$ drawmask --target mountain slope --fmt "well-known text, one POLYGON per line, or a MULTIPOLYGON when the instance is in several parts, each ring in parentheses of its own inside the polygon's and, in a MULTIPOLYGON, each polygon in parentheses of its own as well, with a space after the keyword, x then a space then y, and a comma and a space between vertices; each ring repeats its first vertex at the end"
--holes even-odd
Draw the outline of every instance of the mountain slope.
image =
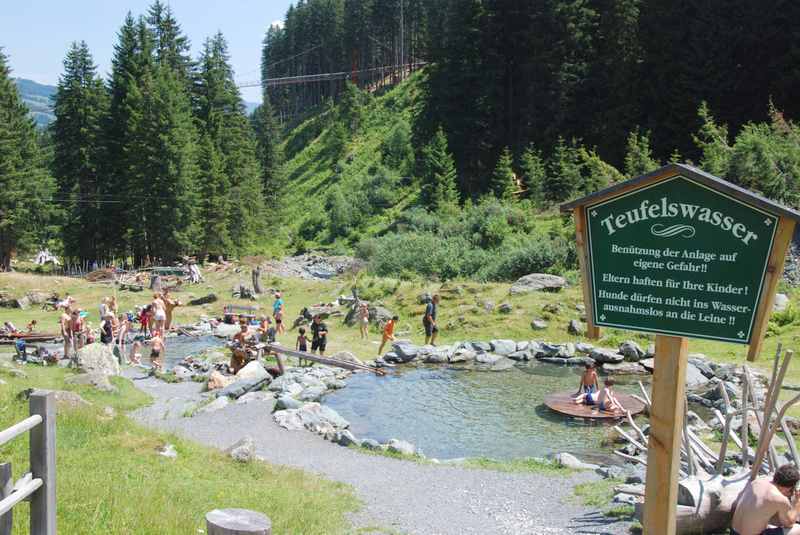
POLYGON ((46 126, 55 119, 52 109, 52 104, 51 97, 56 93, 57 87, 38 83, 29 79, 15 78, 15 83, 21 98, 25 104, 30 109, 30 113, 37 125, 41 127, 46 126))

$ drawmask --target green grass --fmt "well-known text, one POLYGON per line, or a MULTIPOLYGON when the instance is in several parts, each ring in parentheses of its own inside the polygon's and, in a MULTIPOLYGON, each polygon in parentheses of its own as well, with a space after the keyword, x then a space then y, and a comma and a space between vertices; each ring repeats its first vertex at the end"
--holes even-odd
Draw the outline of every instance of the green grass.
POLYGON ((612 503, 614 492, 613 488, 625 482, 621 479, 605 479, 597 481, 593 481, 576 485, 573 490, 574 498, 577 503, 588 506, 601 508, 607 517, 621 519, 632 519, 634 512, 634 507, 627 504, 616 504, 612 503))
POLYGON ((531 458, 527 458, 508 460, 499 460, 487 458, 474 458, 465 460, 461 465, 470 468, 485 469, 510 473, 532 473, 555 476, 568 474, 572 472, 569 468, 550 462, 531 458))
MULTIPOLYGON (((59 411, 57 422, 58 523, 60 532, 75 535, 103 533, 149 535, 200 533, 205 529, 204 514, 214 508, 241 507, 264 512, 273 520, 274 533, 328 534, 350 532, 344 514, 359 508, 358 502, 348 487, 295 469, 281 468, 262 463, 240 464, 213 450, 168 434, 152 432, 136 424, 120 412, 148 403, 147 397, 122 378, 113 380, 120 390, 117 394, 98 393, 89 388, 63 385, 66 370, 25 367, 28 380, 2 376, 8 384, 0 386, 0 429, 27 417, 27 403, 16 398, 16 393, 28 387, 64 388, 76 391, 93 404, 85 408, 59 411), (168 459, 158 455, 156 450, 168 443, 174 444, 178 453, 177 459, 168 459), (106 405, 115 408, 118 415, 112 418, 104 416, 102 410, 106 405)), ((15 477, 19 477, 27 463, 27 439, 25 435, 0 448, 0 459, 12 462, 15 477)), ((27 532, 27 503, 15 508, 15 532, 27 532)))

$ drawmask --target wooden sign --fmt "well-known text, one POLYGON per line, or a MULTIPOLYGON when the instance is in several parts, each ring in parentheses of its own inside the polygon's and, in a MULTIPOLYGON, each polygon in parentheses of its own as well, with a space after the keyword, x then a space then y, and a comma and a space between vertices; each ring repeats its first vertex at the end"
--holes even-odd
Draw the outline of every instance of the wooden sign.
POLYGON ((688 342, 686 337, 703 338, 749 345, 748 360, 757 358, 772 307, 776 285, 782 275, 785 256, 799 213, 687 165, 673 164, 566 204, 560 209, 574 213, 589 337, 598 339, 600 326, 656 333, 656 362, 653 379, 644 524, 645 534, 674 534, 680 448, 688 342))

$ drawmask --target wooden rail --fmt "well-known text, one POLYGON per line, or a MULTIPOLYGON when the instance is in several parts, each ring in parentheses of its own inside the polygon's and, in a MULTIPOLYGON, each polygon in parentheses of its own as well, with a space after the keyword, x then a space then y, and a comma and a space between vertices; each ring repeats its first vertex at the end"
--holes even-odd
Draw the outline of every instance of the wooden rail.
POLYGON ((29 400, 30 417, 0 432, 0 446, 25 433, 30 432, 29 450, 30 470, 12 485, 12 473, 10 463, 0 464, 0 535, 11 535, 13 507, 25 499, 30 499, 30 535, 56 535, 56 475, 55 452, 55 400, 52 392, 38 390, 31 393, 29 400))
POLYGON ((265 350, 272 352, 318 363, 350 370, 356 370, 369 371, 379 375, 385 375, 385 371, 379 368, 362 364, 336 359, 329 357, 319 356, 311 353, 293 350, 279 344, 273 343, 265 343, 261 344, 265 350))

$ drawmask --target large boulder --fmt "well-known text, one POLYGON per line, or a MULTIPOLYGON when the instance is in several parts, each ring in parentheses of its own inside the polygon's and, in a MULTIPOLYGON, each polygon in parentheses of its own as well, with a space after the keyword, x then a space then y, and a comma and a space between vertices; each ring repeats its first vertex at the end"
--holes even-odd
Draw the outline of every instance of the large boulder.
POLYGON ((522 277, 515 282, 510 288, 509 293, 514 294, 521 294, 536 291, 559 291, 568 284, 563 277, 548 274, 534 273, 522 277))
POLYGON ((220 390, 215 394, 219 397, 229 397, 235 399, 237 399, 247 393, 258 390, 269 384, 271 380, 271 376, 267 375, 268 376, 256 379, 241 379, 220 390))
POLYGON ((119 390, 109 381, 109 376, 102 373, 94 372, 90 373, 83 373, 69 376, 63 381, 67 384, 78 385, 88 385, 100 391, 110 393, 115 393, 119 390))
POLYGON ((390 439, 387 444, 387 449, 389 452, 403 455, 412 456, 416 454, 416 449, 414 445, 406 441, 401 440, 397 439, 390 439))
POLYGON ((686 367, 686 388, 693 389, 705 385, 708 381, 704 374, 693 364, 689 362, 686 367))
POLYGON ((300 409, 290 409, 278 411, 273 414, 274 419, 280 426, 290 430, 298 430, 304 428, 319 434, 323 434, 329 431, 341 431, 349 427, 349 423, 335 411, 329 407, 321 405, 318 403, 313 402, 304 404, 300 409))
POLYGON ((531 326, 533 330, 543 330, 547 328, 549 324, 545 321, 540 319, 535 319, 531 321, 531 326))
POLYGON ((477 352, 489 352, 493 350, 493 346, 490 343, 478 341, 479 342, 471 342, 470 344, 472 349, 477 352))
POLYGON ((233 459, 239 462, 245 463, 253 461, 256 459, 255 448, 255 443, 252 437, 246 436, 225 450, 226 453, 233 459))
POLYGON ((237 380, 260 380, 269 376, 269 374, 262 364, 258 360, 253 360, 239 370, 236 376, 237 380))
POLYGON ((778 312, 782 312, 788 308, 790 301, 787 295, 782 293, 777 293, 774 298, 773 305, 773 311, 778 312))
POLYGON ((586 332, 586 328, 583 323, 575 319, 571 319, 567 327, 567 333, 576 336, 583 336, 586 332))
POLYGON ((493 352, 498 355, 505 356, 509 355, 517 350, 517 343, 512 340, 493 340, 490 342, 493 348, 493 352))
POLYGON ((392 346, 393 351, 397 356, 399 362, 406 363, 416 359, 420 352, 420 347, 407 342, 395 342, 392 346))
POLYGON ((479 353, 475 359, 476 363, 493 365, 502 359, 503 357, 500 355, 489 353, 479 353))
POLYGON ((690 354, 688 357, 688 362, 695 366, 706 378, 710 379, 715 377, 715 373, 710 362, 705 355, 701 354, 690 354))
POLYGON ((615 350, 603 348, 594 348, 590 354, 590 357, 600 364, 605 364, 607 363, 614 364, 623 362, 624 356, 620 354, 615 350))
POLYGON ((346 362, 363 365, 364 363, 359 359, 352 353, 347 351, 340 351, 333 354, 331 358, 346 362))
POLYGON ((458 348, 451 354, 449 358, 449 362, 453 363, 468 362, 473 362, 476 357, 476 353, 470 349, 466 348, 458 348))
POLYGON ((555 454, 554 459, 557 465, 578 470, 595 470, 599 468, 599 465, 582 462, 573 455, 565 452, 555 454))
POLYGON ((120 367, 119 362, 113 352, 112 346, 100 343, 94 343, 83 347, 77 352, 76 361, 77 367, 80 372, 87 373, 99 373, 107 376, 114 375, 120 375, 120 367))
POLYGON ((602 364, 602 370, 611 375, 643 375, 648 373, 646 369, 639 364, 634 362, 623 362, 615 364, 611 363, 602 364))
POLYGON ((212 390, 221 389, 226 387, 235 382, 236 378, 233 376, 228 376, 224 375, 220 372, 215 370, 210 373, 207 385, 207 390, 212 390))
POLYGON ((621 353, 627 361, 632 362, 637 362, 643 358, 644 358, 645 353, 643 349, 634 341, 630 340, 622 343, 619 347, 619 353, 621 353))
POLYGON ((213 329, 213 334, 219 337, 226 338, 233 336, 241 330, 238 324, 234 324, 220 323, 213 329))

